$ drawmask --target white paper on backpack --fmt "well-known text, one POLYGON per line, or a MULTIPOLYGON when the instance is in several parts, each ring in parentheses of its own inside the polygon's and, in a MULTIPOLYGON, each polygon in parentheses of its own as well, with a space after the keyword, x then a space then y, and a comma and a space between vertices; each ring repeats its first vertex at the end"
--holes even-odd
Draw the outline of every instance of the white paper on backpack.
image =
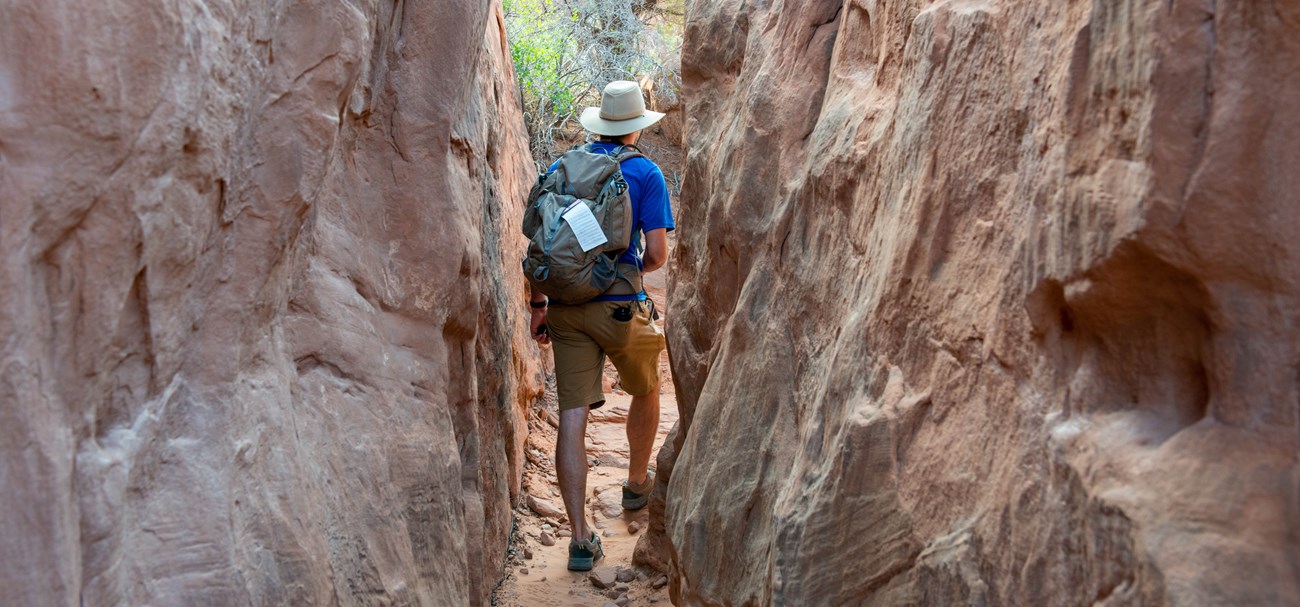
POLYGON ((569 224, 584 252, 589 251, 607 242, 607 238, 594 215, 585 203, 579 201, 569 209, 564 212, 562 216, 569 224))

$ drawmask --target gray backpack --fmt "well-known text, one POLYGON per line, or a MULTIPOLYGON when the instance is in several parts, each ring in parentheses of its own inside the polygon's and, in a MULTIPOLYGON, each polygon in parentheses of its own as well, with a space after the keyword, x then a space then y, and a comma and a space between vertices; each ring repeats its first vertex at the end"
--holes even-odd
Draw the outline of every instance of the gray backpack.
POLYGON ((617 269, 617 259, 630 245, 633 216, 628 187, 621 172, 620 163, 643 155, 634 149, 620 147, 611 155, 594 152, 589 144, 567 152, 561 158, 555 171, 540 176, 530 193, 522 224, 522 231, 530 240, 522 268, 533 287, 558 303, 575 304, 586 302, 603 293, 622 277, 617 269), (581 239, 574 227, 587 228, 581 239), (585 205, 590 213, 577 209, 577 205, 585 205), (592 246, 593 242, 603 238, 605 242, 592 246), (591 248, 584 250, 583 237, 591 248))

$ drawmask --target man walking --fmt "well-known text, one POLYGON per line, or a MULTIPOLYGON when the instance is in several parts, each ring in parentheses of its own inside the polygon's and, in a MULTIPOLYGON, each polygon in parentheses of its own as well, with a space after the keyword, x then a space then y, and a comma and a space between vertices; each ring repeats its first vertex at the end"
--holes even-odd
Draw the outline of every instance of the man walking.
MULTIPOLYGON (((662 267, 667 257, 667 231, 675 229, 665 181, 658 165, 638 154, 620 162, 632 207, 632 245, 617 259, 620 278, 604 293, 585 303, 573 305, 549 304, 546 296, 533 289, 530 331, 538 342, 553 345, 560 416, 556 461, 559 485, 572 530, 568 568, 577 571, 590 570, 603 553, 599 536, 591 530, 585 517, 587 465, 585 438, 588 410, 604 404, 602 372, 606 355, 618 370, 621 387, 632 396, 626 427, 630 456, 628 478, 623 487, 623 508, 631 511, 644 507, 654 483, 647 470, 658 427, 660 400, 658 361, 665 342, 642 284, 642 275, 662 267)), ((646 110, 639 86, 635 82, 614 81, 604 88, 600 108, 587 108, 579 119, 584 128, 598 137, 588 151, 622 158, 622 153, 636 144, 643 130, 663 118, 663 114, 646 110)))

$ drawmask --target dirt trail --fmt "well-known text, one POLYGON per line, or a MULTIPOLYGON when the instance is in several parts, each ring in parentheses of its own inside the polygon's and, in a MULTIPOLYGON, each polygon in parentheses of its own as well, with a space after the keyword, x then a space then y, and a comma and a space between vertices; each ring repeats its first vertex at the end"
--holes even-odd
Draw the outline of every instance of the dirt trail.
MULTIPOLYGON (((568 526, 563 515, 545 515, 532 509, 564 511, 554 471, 554 454, 558 420, 552 380, 548 386, 545 409, 535 410, 529 420, 530 433, 526 450, 528 459, 523 482, 526 503, 517 509, 517 526, 507 561, 506 575, 492 598, 497 607, 601 607, 626 597, 628 606, 670 607, 664 578, 652 570, 627 572, 624 577, 635 575, 624 592, 603 590, 592 583, 588 574, 567 571, 568 526), (551 547, 541 543, 543 532, 555 540, 551 547)), ((628 456, 625 423, 631 397, 617 388, 617 374, 608 363, 605 370, 606 404, 590 413, 587 434, 587 453, 591 466, 588 478, 587 514, 601 536, 606 557, 597 563, 597 568, 630 569, 634 546, 645 528, 648 511, 623 512, 621 506, 621 483, 625 479, 628 456)), ((655 454, 679 416, 666 351, 661 356, 661 414, 655 454)), ((661 312, 660 327, 666 319, 666 274, 660 271, 646 276, 647 291, 661 312)))

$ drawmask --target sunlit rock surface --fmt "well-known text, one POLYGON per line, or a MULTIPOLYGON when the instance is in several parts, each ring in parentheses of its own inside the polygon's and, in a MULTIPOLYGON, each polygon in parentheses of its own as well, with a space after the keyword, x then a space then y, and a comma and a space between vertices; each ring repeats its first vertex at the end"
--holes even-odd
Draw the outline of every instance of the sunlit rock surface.
POLYGON ((517 328, 524 325, 516 224, 531 165, 496 3, 268 2, 159 3, 105 0, 86 3, 6 3, 0 7, 0 330, 0 453, 4 475, 0 501, 0 602, 16 605, 259 605, 482 604, 500 572, 521 459, 523 406, 541 390, 535 350, 517 328))
MULTIPOLYGON (((668 471, 665 554, 679 605, 1300 605, 1300 170, 1300 4, 1285 2, 850 1, 758 2, 700 0, 689 10, 684 59, 688 157, 667 331, 683 417, 679 456, 660 459, 661 481, 668 471)), ((654 562, 656 538, 652 527, 640 558, 654 562)))

